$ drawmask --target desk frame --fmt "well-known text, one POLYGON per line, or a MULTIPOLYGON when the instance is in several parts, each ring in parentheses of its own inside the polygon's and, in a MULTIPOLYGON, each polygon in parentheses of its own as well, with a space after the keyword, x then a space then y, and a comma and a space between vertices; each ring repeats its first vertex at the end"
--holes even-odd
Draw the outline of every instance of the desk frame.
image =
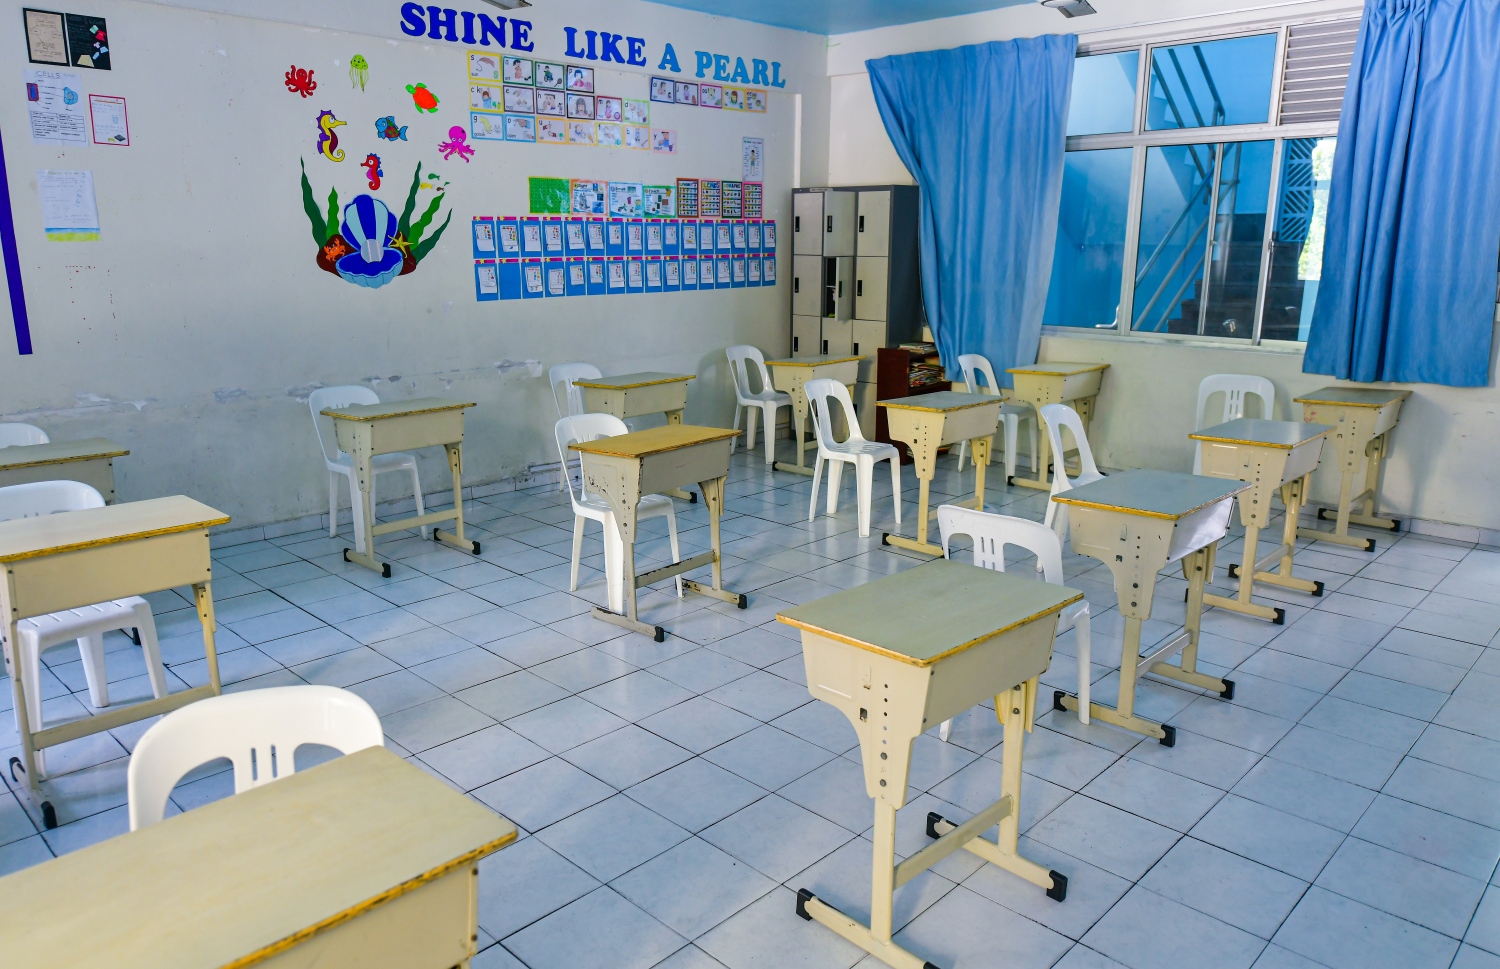
MULTIPOLYGON (((1294 399, 1303 404, 1303 422, 1334 425, 1334 431, 1326 438, 1332 446, 1341 477, 1339 498, 1332 531, 1308 527, 1297 529, 1300 537, 1374 552, 1377 540, 1348 535, 1348 526, 1353 524, 1399 532, 1402 520, 1377 515, 1384 461, 1389 455, 1390 433, 1398 422, 1402 405, 1410 391, 1384 391, 1360 388, 1326 388, 1321 391, 1294 399), (1363 490, 1357 494, 1353 491, 1355 474, 1364 466, 1363 490), (1370 396, 1370 401, 1321 399, 1325 397, 1355 398, 1361 392, 1370 396), (1356 503, 1361 505, 1359 512, 1354 510, 1356 503)), ((1318 520, 1328 521, 1326 508, 1318 508, 1318 520)))
POLYGON ((363 513, 363 535, 357 535, 356 549, 344 548, 343 561, 357 563, 390 579, 391 565, 375 555, 375 536, 452 521, 454 530, 433 529, 434 540, 477 556, 481 551, 481 543, 464 538, 462 479, 463 410, 476 404, 426 398, 404 403, 355 406, 321 411, 334 421, 338 447, 352 457, 363 513), (451 474, 454 505, 451 511, 436 512, 375 524, 373 459, 379 455, 441 445, 446 451, 451 474), (363 551, 357 549, 362 539, 363 551))
MULTIPOLYGON (((683 375, 656 373, 640 373, 608 378, 592 378, 574 381, 574 385, 582 391, 587 412, 608 413, 623 420, 658 413, 664 414, 669 424, 679 425, 683 423, 687 392, 687 382, 696 379, 696 375, 683 375), (641 382, 624 382, 637 377, 641 382)), ((694 503, 698 500, 696 493, 674 487, 663 493, 694 503)))
POLYGON ((975 510, 984 510, 985 478, 1002 404, 1000 397, 944 408, 923 405, 920 397, 877 402, 877 406, 885 408, 889 435, 894 440, 904 443, 910 448, 919 485, 917 532, 915 539, 887 532, 882 535, 882 543, 937 557, 943 556, 943 548, 929 540, 929 521, 936 516, 936 510, 930 510, 930 485, 935 476, 937 454, 941 447, 964 441, 970 442, 975 464, 975 510))
MULTIPOLYGON (((1053 458, 1046 423, 1041 414, 1041 406, 1056 403, 1070 404, 1079 414, 1087 434, 1090 427, 1104 371, 1109 368, 1109 364, 1055 363, 1008 369, 1013 381, 1012 399, 1006 401, 1030 404, 1035 409, 1039 435, 1038 444, 1039 455, 1033 455, 1033 478, 1014 477, 1006 483, 1046 491, 1051 491, 1050 473, 1053 458), (1077 368, 1071 370, 1047 368, 1077 368)), ((1066 461, 1065 455, 1057 455, 1055 460, 1066 461)))
MULTIPOLYGON (((808 381, 824 377, 837 380, 843 384, 852 391, 858 380, 858 366, 863 357, 850 356, 825 359, 813 357, 794 358, 766 361, 772 377, 773 389, 790 394, 792 401, 793 435, 795 463, 777 461, 773 465, 773 469, 811 476, 814 469, 805 463, 804 452, 817 448, 817 440, 803 441, 808 425, 810 407, 804 388, 808 381)), ((849 414, 850 421, 858 421, 857 415, 849 414)))

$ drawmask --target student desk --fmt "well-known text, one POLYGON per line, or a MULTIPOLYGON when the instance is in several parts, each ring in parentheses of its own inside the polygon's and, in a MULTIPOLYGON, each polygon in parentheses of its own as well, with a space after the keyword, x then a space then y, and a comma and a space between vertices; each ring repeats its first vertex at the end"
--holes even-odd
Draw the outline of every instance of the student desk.
MULTIPOLYGON (((1304 422, 1333 425, 1333 433, 1327 438, 1333 446, 1341 477, 1339 501, 1332 532, 1309 527, 1299 529, 1298 536, 1374 551, 1376 541, 1348 535, 1349 523, 1396 531, 1400 529, 1400 520, 1377 516, 1382 463, 1389 452, 1389 433, 1397 423, 1402 405, 1411 391, 1367 388, 1328 387, 1293 399, 1303 405, 1304 422), (1363 490, 1357 494, 1353 491, 1355 476, 1362 462, 1364 466, 1363 490), (1362 511, 1353 511, 1355 503, 1363 502, 1362 511)), ((1325 509, 1319 509, 1318 518, 1326 521, 1325 509)))
POLYGON ((209 528, 229 522, 231 517, 183 495, 0 522, 0 612, 3 616, 4 661, 12 683, 14 710, 27 710, 15 648, 19 620, 132 596, 187 586, 192 587, 204 636, 209 684, 160 698, 127 705, 33 732, 28 717, 20 716, 21 757, 10 757, 9 768, 14 780, 18 769, 25 770, 25 790, 37 804, 47 829, 57 826, 55 808, 43 797, 33 752, 162 714, 220 692, 220 683, 214 637, 215 623, 210 588, 211 573, 209 528))
MULTIPOLYGON (((1251 487, 1245 483, 1167 471, 1131 470, 1052 496, 1052 500, 1067 506, 1073 551, 1103 560, 1113 574, 1120 610, 1125 620, 1117 707, 1090 703, 1090 717, 1158 739, 1165 746, 1175 746, 1175 729, 1134 715, 1135 686, 1140 673, 1150 672, 1233 698, 1234 684, 1195 670, 1208 565, 1217 542, 1226 535, 1234 497, 1251 487), (1167 565, 1182 560, 1188 580, 1186 621, 1183 631, 1143 656, 1140 649, 1143 622, 1150 617, 1157 575, 1167 565), (1174 667, 1164 661, 1180 652, 1180 665, 1174 667)), ((1077 710, 1077 697, 1056 690, 1053 708, 1077 710)))
MULTIPOLYGON (((592 378, 573 382, 582 391, 587 412, 609 413, 623 420, 663 412, 669 424, 682 424, 686 401, 686 384, 696 376, 658 372, 643 372, 612 377, 592 378)), ((674 497, 696 503, 696 494, 680 489, 671 489, 667 492, 674 497)))
MULTIPOLYGON (((808 423, 809 405, 804 388, 808 381, 819 378, 834 379, 851 389, 858 380, 858 368, 862 356, 811 355, 801 357, 765 361, 771 373, 774 390, 790 394, 793 407, 793 431, 795 463, 775 462, 774 469, 809 475, 813 474, 813 469, 804 463, 804 450, 816 447, 816 441, 804 443, 804 432, 808 423)), ((849 420, 855 420, 854 415, 849 415, 849 420)))
POLYGON ((665 629, 638 621, 636 589, 709 565, 713 568, 711 584, 684 579, 684 588, 747 608, 747 597, 722 588, 720 524, 732 440, 739 435, 735 430, 672 424, 661 427, 569 445, 579 453, 585 489, 603 497, 613 510, 616 531, 605 528, 607 570, 623 562, 622 575, 607 575, 609 609, 593 608, 594 617, 651 636, 656 642, 664 641, 665 629), (639 500, 645 495, 664 492, 688 483, 698 483, 709 512, 711 550, 637 576, 634 555, 639 500))
POLYGON ((930 483, 934 479, 937 453, 940 447, 964 441, 971 442, 976 472, 975 509, 984 510, 985 471, 1002 404, 1001 397, 949 391, 878 401, 877 406, 885 408, 890 438, 910 446, 920 485, 916 540, 888 533, 883 536, 884 543, 939 557, 943 555, 942 547, 928 541, 930 483))
POLYGON ((812 697, 832 704, 848 718, 859 737, 867 794, 875 801, 871 925, 863 925, 804 890, 799 890, 796 910, 803 918, 816 920, 897 969, 933 969, 927 962, 892 943, 893 892, 961 847, 1041 887, 1058 902, 1066 897, 1067 877, 1020 856, 1017 850, 1024 732, 1031 731, 1038 677, 1050 664, 1059 611, 1084 597, 1076 590, 941 559, 783 612, 778 620, 800 629, 807 680, 812 697), (1004 732, 1000 799, 959 825, 930 812, 926 832, 936 840, 901 863, 895 864, 895 815, 907 800, 912 742, 926 730, 992 697, 1004 732), (979 837, 998 822, 998 843, 979 837))
POLYGON ((356 549, 344 549, 343 558, 391 577, 390 564, 375 556, 374 536, 449 521, 454 522, 454 530, 434 529, 434 539, 478 556, 481 543, 464 539, 461 484, 461 452, 465 409, 477 405, 440 398, 420 398, 412 400, 326 409, 320 413, 333 419, 338 448, 352 457, 363 512, 361 534, 356 534, 356 549), (452 475, 454 506, 451 510, 374 524, 374 476, 370 467, 374 456, 435 446, 445 447, 452 475))
POLYGON ((72 480, 87 484, 99 491, 107 504, 115 501, 113 458, 130 454, 129 450, 103 438, 92 438, 84 440, 0 448, 0 487, 49 480, 72 480))
POLYGON ((368 748, 1 878, 0 937, 7 939, 8 964, 18 968, 65 965, 81 969, 218 969, 222 967, 401 967, 407 969, 467 967, 477 945, 478 860, 514 841, 518 832, 509 822, 383 748, 368 748))
MULTIPOLYGON (((1095 400, 1101 385, 1103 372, 1109 368, 1109 363, 1041 363, 1006 370, 1013 378, 1013 398, 1017 401, 1031 404, 1037 411, 1040 454, 1035 457, 1034 479, 1017 478, 1008 483, 1043 490, 1050 490, 1050 442, 1040 410, 1043 405, 1058 403, 1070 404, 1079 414, 1086 430, 1090 427, 1095 400)), ((1064 455, 1058 455, 1056 460, 1063 461, 1064 455)))
MULTIPOLYGON (((1202 475, 1247 482, 1251 487, 1237 498, 1242 522, 1246 529, 1242 562, 1238 568, 1239 588, 1235 599, 1208 593, 1203 598, 1207 604, 1284 624, 1285 610, 1252 603, 1253 584, 1259 581, 1322 596, 1324 583, 1295 577, 1292 573, 1299 511, 1305 501, 1312 473, 1317 467, 1324 437, 1333 429, 1325 425, 1271 420, 1239 419, 1188 435, 1200 443, 1202 475), (1259 531, 1270 523, 1272 497, 1279 489, 1286 510, 1282 543, 1258 560, 1259 531), (1276 572, 1262 571, 1276 562, 1276 572)), ((1229 576, 1236 577, 1236 566, 1229 565, 1229 576)))

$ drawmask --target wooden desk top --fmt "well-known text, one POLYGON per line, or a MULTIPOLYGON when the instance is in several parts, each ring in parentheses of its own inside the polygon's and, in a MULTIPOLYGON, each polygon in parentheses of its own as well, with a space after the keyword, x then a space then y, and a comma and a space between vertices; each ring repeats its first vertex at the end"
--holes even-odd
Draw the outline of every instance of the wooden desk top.
POLYGON ((16 561, 173 533, 189 531, 229 523, 230 516, 185 496, 173 496, 37 517, 0 522, 0 563, 16 561))
POLYGON ((1015 368, 1010 368, 1006 371, 1011 374, 1066 376, 1094 371, 1102 371, 1108 369, 1111 365, 1104 363, 1094 363, 1040 362, 1033 365, 1015 368))
POLYGON ((326 409, 320 413, 331 418, 355 421, 371 421, 389 418, 467 408, 478 406, 473 402, 461 402, 443 398, 429 397, 402 401, 383 402, 369 405, 350 405, 344 408, 326 409))
POLYGON ((736 437, 739 432, 720 428, 670 424, 642 431, 571 444, 570 449, 578 452, 620 457, 638 458, 699 444, 736 437))
POLYGON ((1233 496, 1251 487, 1248 483, 1177 472, 1137 469, 1119 473, 1054 496, 1052 500, 1068 505, 1096 508, 1175 521, 1203 508, 1233 496))
POLYGON ((1332 426, 1299 422, 1241 418, 1190 434, 1190 439, 1213 442, 1264 447, 1289 450, 1325 435, 1333 430, 1332 426))
POLYGON ((1412 393, 1407 390, 1330 386, 1305 395, 1294 398, 1294 402, 1305 404, 1328 404, 1357 407, 1378 408, 1406 399, 1412 393))
POLYGON ((768 367, 815 367, 850 362, 856 362, 865 358, 857 356, 812 355, 801 357, 770 360, 764 361, 768 367))
POLYGON ((0 938, 5 938, 9 964, 28 967, 67 964, 78 969, 147 969, 153 967, 200 969, 250 965, 361 914, 380 902, 403 895, 516 839, 516 829, 509 822, 383 748, 370 748, 184 813, 147 828, 113 838, 0 879, 0 938))
POLYGON ((996 395, 965 393, 948 391, 877 401, 877 406, 907 410, 933 412, 947 412, 987 406, 998 408, 1003 402, 1002 398, 996 395))
POLYGON ((0 448, 0 471, 4 471, 32 467, 118 457, 128 455, 130 451, 104 438, 91 438, 82 440, 33 445, 22 445, 0 448))
POLYGON ((642 372, 633 374, 574 381, 575 386, 588 388, 617 390, 630 389, 671 383, 684 382, 695 379, 695 375, 658 372, 642 372))
POLYGON ((778 621, 920 667, 927 667, 1003 633, 1056 612, 1084 597, 1079 591, 1033 579, 940 559, 780 613, 778 621))

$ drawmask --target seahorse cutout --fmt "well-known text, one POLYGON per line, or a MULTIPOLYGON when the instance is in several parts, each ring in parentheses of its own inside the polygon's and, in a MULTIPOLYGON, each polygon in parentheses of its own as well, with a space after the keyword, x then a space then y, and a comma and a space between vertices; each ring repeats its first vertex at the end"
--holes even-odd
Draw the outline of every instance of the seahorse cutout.
POLYGON ((334 162, 342 162, 345 158, 345 152, 338 147, 338 138, 333 129, 346 123, 336 119, 332 112, 325 109, 317 116, 317 123, 319 128, 318 149, 325 157, 334 162))

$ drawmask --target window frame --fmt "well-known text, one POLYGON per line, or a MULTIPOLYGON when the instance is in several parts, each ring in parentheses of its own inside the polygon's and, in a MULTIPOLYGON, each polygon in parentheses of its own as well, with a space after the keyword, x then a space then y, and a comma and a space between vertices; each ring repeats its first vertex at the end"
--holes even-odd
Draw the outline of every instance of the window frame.
POLYGON ((1041 329, 1045 336, 1105 339, 1121 339, 1229 349, 1259 349, 1302 353, 1305 342, 1263 339, 1262 332, 1272 249, 1283 170, 1284 145, 1287 140, 1337 137, 1338 121, 1281 125, 1283 85, 1290 29, 1307 24, 1358 21, 1357 11, 1320 17, 1245 23, 1217 28, 1179 29, 1125 40, 1090 42, 1080 39, 1077 57, 1138 51, 1134 128, 1132 132, 1069 136, 1066 140, 1066 151, 1132 148, 1131 182, 1122 255, 1121 288, 1116 328, 1088 328, 1046 325, 1041 329), (1273 143, 1264 233, 1253 328, 1249 339, 1134 330, 1135 281, 1143 206, 1146 162, 1149 148, 1190 144, 1216 144, 1267 140, 1273 143), (1276 39, 1267 122, 1249 124, 1146 130, 1152 62, 1155 49, 1275 33, 1276 39))

